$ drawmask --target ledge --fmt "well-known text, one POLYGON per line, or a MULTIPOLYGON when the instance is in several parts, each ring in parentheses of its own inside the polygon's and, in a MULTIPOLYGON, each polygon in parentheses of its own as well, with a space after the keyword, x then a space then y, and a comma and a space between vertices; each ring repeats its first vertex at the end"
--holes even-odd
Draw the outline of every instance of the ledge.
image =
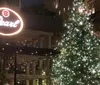
POLYGON ((22 47, 24 46, 20 46, 6 45, 0 45, 0 51, 1 53, 5 53, 18 54, 32 55, 45 56, 53 56, 59 53, 59 51, 53 49, 41 48, 25 47, 27 46, 22 47))

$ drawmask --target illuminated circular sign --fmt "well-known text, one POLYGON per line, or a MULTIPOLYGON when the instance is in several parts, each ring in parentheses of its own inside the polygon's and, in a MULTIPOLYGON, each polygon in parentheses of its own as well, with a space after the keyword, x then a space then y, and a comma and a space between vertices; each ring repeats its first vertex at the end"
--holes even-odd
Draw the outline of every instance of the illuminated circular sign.
POLYGON ((0 35, 7 36, 11 36, 19 33, 19 31, 20 33, 23 28, 23 21, 19 14, 13 10, 5 7, 1 7, 3 8, 0 8, 0 35))

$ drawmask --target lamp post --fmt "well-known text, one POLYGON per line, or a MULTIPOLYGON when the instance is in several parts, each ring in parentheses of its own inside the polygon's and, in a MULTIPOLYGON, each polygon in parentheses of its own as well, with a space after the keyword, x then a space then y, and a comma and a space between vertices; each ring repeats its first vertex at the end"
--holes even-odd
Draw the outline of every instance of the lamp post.
POLYGON ((16 76, 17 72, 16 73, 17 61, 17 56, 15 52, 15 54, 14 65, 15 65, 14 72, 14 85, 16 85, 16 80, 17 80, 16 76))

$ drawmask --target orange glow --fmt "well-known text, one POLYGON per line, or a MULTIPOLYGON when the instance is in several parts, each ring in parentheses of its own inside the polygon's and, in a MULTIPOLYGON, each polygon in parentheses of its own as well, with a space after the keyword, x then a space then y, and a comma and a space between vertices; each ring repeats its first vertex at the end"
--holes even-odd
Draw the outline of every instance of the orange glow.
POLYGON ((22 31, 24 23, 23 25, 23 21, 19 14, 13 10, 5 7, 1 7, 0 10, 7 10, 11 12, 17 16, 20 21, 20 25, 21 24, 19 29, 15 32, 6 34, 5 33, 1 33, 0 31, 0 35, 7 36, 11 36, 17 34, 22 31))

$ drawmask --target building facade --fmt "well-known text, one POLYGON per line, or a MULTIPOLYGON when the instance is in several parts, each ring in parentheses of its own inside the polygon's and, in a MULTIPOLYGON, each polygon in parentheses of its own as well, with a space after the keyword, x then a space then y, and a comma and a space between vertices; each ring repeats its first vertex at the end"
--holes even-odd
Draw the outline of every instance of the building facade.
MULTIPOLYGON (((52 65, 52 57, 53 53, 51 49, 55 47, 55 41, 56 43, 55 37, 56 37, 54 33, 52 32, 47 32, 36 30, 35 31, 33 27, 27 26, 27 29, 25 26, 24 28, 20 34, 14 36, 8 37, 0 36, 0 50, 1 48, 0 55, 0 70, 1 72, 5 72, 6 76, 6 82, 4 83, 8 83, 10 85, 51 85, 51 74, 50 76, 52 65), (13 52, 12 47, 11 47, 8 49, 9 46, 16 46, 17 48, 22 47, 21 49, 17 50, 15 51, 17 52, 13 52), (24 48, 26 51, 25 53, 21 54, 21 51, 22 53, 24 48), (33 28, 33 29, 31 29, 29 28, 33 28), (3 46, 5 47, 2 47, 3 46)), ((6 0, 4 1, 3 1, 1 6, 5 6, 11 8, 15 10, 22 15, 22 8, 29 6, 31 5, 26 4, 25 0, 6 0)), ((24 18, 23 19, 24 21, 28 21, 24 18)), ((27 20, 29 18, 28 16, 27 20)), ((31 3, 31 0, 30 1, 31 3)), ((33 15, 34 17, 34 14, 33 15)))
MULTIPOLYGON (((3 41, 3 45, 2 42, 0 46, 3 46, 4 44, 4 47, 0 48, 1 49, 5 51, 5 52, 0 51, 0 68, 1 72, 5 72, 6 74, 7 83, 10 85, 15 85, 14 82, 15 84, 15 58, 18 59, 16 61, 16 85, 47 85, 51 85, 51 77, 52 61, 52 57, 53 55, 52 51, 48 51, 49 48, 50 50, 53 46, 52 47, 52 43, 54 43, 54 41, 52 41, 52 36, 53 38, 52 34, 48 33, 43 33, 46 35, 35 40, 32 40, 32 37, 31 40, 33 41, 31 41, 26 37, 19 37, 21 36, 14 38, 16 39, 12 38, 8 39, 3 41), (22 47, 23 49, 19 49, 19 51, 16 51, 16 58, 15 55, 15 53, 11 50, 12 48, 13 47, 9 48, 6 52, 5 50, 7 49, 6 46, 13 46, 22 47), (20 53, 24 51, 24 48, 29 52, 27 52, 22 54, 20 53), (28 48, 34 48, 34 50, 31 49, 31 50, 28 48), (22 41, 24 40, 22 39, 28 39, 26 40, 22 41), (43 49, 41 50, 39 52, 39 49, 43 49), (12 51, 13 52, 8 52, 11 51, 12 51), (46 50, 43 50, 44 49, 46 50)), ((37 33, 39 33, 38 30, 37 33)))

